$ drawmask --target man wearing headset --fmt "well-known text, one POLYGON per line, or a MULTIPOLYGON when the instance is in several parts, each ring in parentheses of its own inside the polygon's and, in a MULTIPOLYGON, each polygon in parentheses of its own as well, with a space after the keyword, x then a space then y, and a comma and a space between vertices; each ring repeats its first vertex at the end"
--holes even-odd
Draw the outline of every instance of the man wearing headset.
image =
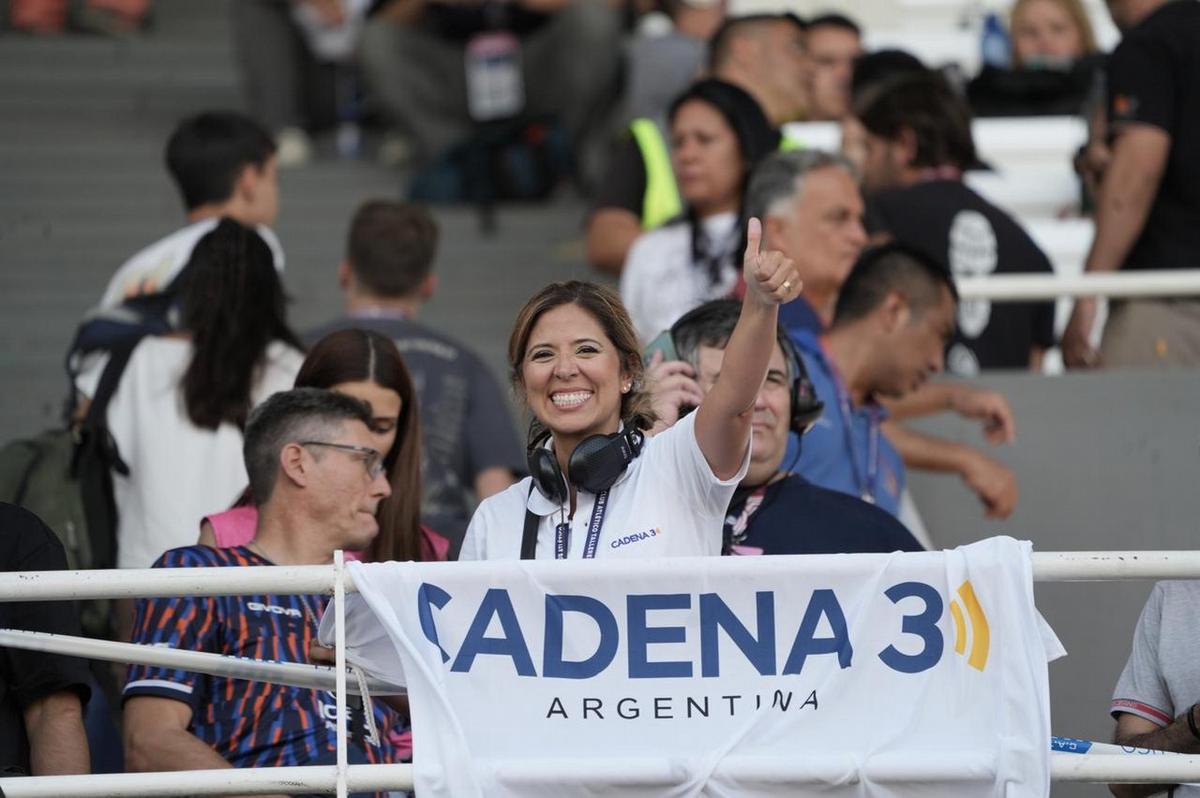
MULTIPOLYGON (((752 429, 753 440, 750 466, 733 497, 725 520, 723 553, 748 555, 918 551, 922 547, 905 527, 890 514, 854 496, 818 487, 790 470, 796 465, 785 462, 790 431, 802 435, 821 416, 822 404, 816 397, 805 368, 782 325, 764 383, 756 398, 752 429)), ((715 300, 690 311, 651 345, 650 363, 657 378, 652 391, 660 421, 656 430, 668 427, 699 402, 720 376, 724 350, 737 320, 740 303, 734 300, 715 300)))

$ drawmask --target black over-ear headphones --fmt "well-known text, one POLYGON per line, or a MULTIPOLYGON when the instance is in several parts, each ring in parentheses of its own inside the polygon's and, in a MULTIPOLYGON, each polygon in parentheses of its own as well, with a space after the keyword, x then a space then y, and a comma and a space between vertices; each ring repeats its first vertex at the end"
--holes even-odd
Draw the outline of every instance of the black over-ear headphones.
MULTIPOLYGON (((568 475, 570 483, 591 493, 598 493, 611 487, 641 451, 644 443, 644 435, 641 430, 629 429, 611 434, 598 434, 587 437, 577 445, 568 460, 568 475)), ((547 434, 542 434, 531 442, 527 455, 527 462, 533 482, 540 493, 552 502, 562 505, 569 499, 567 483, 552 449, 544 445, 547 434)))
MULTIPOLYGON (((817 398, 815 390, 796 345, 784 330, 776 337, 791 371, 789 429, 802 436, 821 416, 825 404, 817 398)), ((675 322, 670 329, 663 332, 648 344, 644 352, 644 361, 647 365, 655 351, 662 351, 665 360, 681 360, 676 342, 680 331, 692 325, 710 326, 726 321, 736 322, 741 303, 734 300, 716 300, 704 304, 686 313, 675 322)), ((692 367, 697 368, 699 364, 692 362, 692 367)))

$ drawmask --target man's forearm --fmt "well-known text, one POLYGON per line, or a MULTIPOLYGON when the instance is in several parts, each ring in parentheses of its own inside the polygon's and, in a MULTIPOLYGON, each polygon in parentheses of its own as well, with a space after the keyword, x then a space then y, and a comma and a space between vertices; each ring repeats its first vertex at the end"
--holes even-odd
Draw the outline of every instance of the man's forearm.
POLYGON ((923 433, 917 432, 897 423, 890 421, 883 425, 884 432, 900 454, 906 467, 930 471, 960 473, 964 468, 964 461, 970 450, 964 445, 923 433))
MULTIPOLYGON (((1182 714, 1166 727, 1139 734, 1117 734, 1114 741, 1118 744, 1131 747, 1191 754, 1200 753, 1200 740, 1192 733, 1187 721, 1187 715, 1182 714)), ((1110 791, 1120 798, 1139 798, 1165 792, 1171 785, 1155 784, 1110 784, 1110 791)), ((1189 707, 1188 712, 1194 711, 1189 707)))
POLYGON ((82 717, 82 706, 79 698, 74 692, 64 691, 50 694, 31 705, 23 714, 30 746, 31 774, 35 776, 81 774, 90 773, 90 754, 82 717))
POLYGON ((960 386, 944 382, 927 382, 915 391, 910 392, 900 399, 889 399, 882 401, 891 417, 896 420, 925 416, 953 409, 953 393, 960 386))

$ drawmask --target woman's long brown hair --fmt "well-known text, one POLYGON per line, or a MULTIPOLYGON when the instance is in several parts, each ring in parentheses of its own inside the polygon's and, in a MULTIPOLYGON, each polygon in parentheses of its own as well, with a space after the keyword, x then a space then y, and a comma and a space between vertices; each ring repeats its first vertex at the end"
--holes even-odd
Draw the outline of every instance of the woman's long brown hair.
POLYGON ((312 347, 295 381, 295 387, 331 388, 342 383, 368 381, 397 392, 401 399, 401 412, 397 421, 395 442, 385 458, 392 494, 380 504, 377 513, 379 532, 364 554, 367 561, 429 561, 437 558, 420 529, 419 518, 421 498, 420 467, 420 427, 417 398, 412 380, 399 351, 392 340, 376 332, 359 329, 347 329, 328 334, 312 347))

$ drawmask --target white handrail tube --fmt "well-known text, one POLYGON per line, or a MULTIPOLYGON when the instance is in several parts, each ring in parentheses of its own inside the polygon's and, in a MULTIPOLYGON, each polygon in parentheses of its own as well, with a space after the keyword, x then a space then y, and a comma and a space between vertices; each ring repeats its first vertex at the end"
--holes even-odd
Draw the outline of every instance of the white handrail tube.
POLYGON ((984 276, 956 277, 955 282, 961 300, 985 300, 1001 302, 1047 300, 1068 297, 1072 298, 1098 296, 1113 298, 1177 297, 1200 295, 1200 269, 1194 270, 1143 270, 1108 273, 1087 273, 1075 275, 1032 273, 995 274, 984 276))
MULTIPOLYGON (((279 594, 332 593, 335 579, 333 566, 256 566, 236 568, 186 568, 20 572, 0 574, 0 601, 51 600, 133 597, 207 596, 273 593, 279 594)), ((1034 552, 1032 556, 1034 581, 1071 581, 1200 578, 1200 552, 1196 551, 1134 551, 1034 552)), ((355 590, 350 572, 345 572, 346 592, 355 590)))
MULTIPOLYGON (((24 630, 0 629, 0 646, 67 655, 113 662, 154 666, 311 689, 336 691, 336 679, 333 667, 250 659, 167 647, 110 641, 24 630)), ((368 691, 376 695, 401 695, 407 693, 404 688, 367 676, 368 691)), ((353 694, 360 692, 355 680, 347 685, 347 690, 353 694)))
MULTIPOLYGON (((85 775, 0 779, 0 788, 7 798, 147 798, 185 796, 296 794, 315 792, 332 793, 336 788, 338 773, 336 766, 304 766, 276 768, 250 768, 150 773, 85 775)), ((367 792, 402 789, 409 790, 413 785, 413 766, 409 764, 352 765, 346 770, 349 790, 367 792)))

